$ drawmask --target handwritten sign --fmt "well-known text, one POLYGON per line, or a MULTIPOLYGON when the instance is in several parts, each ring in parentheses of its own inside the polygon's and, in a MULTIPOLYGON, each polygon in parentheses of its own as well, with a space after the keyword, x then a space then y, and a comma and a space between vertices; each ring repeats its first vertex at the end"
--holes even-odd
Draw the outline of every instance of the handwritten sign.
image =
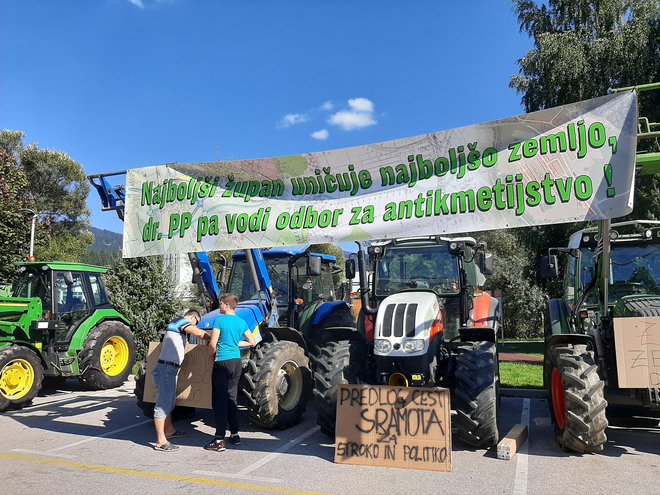
POLYGON ((374 386, 341 385, 338 392, 335 463, 446 471, 451 471, 451 435, 449 389, 438 389, 374 386))
MULTIPOLYGON (((177 377, 176 400, 176 405, 211 409, 211 380, 213 364, 207 345, 186 344, 185 356, 177 377)), ((161 349, 161 343, 151 342, 149 346, 144 395, 144 402, 156 402, 156 397, 155 387, 151 373, 158 361, 161 349)))
POLYGON ((660 317, 636 317, 632 318, 614 318, 614 329, 619 388, 647 388, 660 386, 660 317))

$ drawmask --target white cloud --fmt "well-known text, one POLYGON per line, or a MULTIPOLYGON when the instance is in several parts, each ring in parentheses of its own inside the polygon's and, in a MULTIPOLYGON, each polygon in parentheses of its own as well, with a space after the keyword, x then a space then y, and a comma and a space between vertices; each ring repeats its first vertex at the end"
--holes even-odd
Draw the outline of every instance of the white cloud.
POLYGON ((374 109, 373 107, 373 103, 369 100, 365 98, 357 98, 353 99, 349 99, 348 102, 349 106, 355 111, 358 112, 373 113, 374 109))
POLYGON ((144 9, 144 4, 142 0, 129 0, 130 3, 140 8, 140 9, 144 9))
POLYGON ((325 140, 329 137, 329 133, 327 129, 323 129, 316 131, 311 134, 311 137, 315 139, 324 141, 325 140))
POLYGON ((374 106, 372 102, 365 98, 357 98, 353 99, 349 99, 348 104, 351 110, 342 110, 330 116, 328 120, 330 124, 338 126, 345 130, 358 129, 374 125, 378 122, 373 117, 374 110, 374 106))
POLYGON ((328 100, 321 105, 320 109, 326 111, 331 111, 334 107, 333 103, 332 102, 328 100))
POLYGON ((279 123, 280 127, 286 128, 294 125, 306 122, 310 119, 306 114, 301 114, 297 113, 295 114, 288 114, 283 117, 279 123))

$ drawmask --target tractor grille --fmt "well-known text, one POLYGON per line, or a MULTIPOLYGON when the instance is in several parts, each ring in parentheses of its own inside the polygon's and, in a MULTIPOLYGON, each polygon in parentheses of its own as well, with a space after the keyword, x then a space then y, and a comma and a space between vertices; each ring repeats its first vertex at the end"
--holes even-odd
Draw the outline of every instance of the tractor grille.
POLYGON ((418 307, 418 303, 400 303, 398 304, 391 304, 386 307, 383 322, 382 337, 401 337, 403 336, 410 337, 415 337, 415 317, 418 307))

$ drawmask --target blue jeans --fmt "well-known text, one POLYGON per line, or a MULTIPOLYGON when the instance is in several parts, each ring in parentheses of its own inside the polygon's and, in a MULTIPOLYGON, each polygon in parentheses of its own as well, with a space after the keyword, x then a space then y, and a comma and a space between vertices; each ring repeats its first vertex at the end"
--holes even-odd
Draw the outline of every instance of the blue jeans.
POLYGON ((171 413, 175 406, 176 396, 176 381, 178 369, 173 366, 157 363, 151 374, 153 378, 156 389, 156 403, 154 409, 154 419, 166 419, 171 413))

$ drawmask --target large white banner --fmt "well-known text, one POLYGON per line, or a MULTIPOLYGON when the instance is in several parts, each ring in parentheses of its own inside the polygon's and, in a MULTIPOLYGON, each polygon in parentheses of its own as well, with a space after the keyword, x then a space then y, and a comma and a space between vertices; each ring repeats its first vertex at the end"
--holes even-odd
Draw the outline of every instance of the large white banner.
POLYGON ((632 211, 637 117, 636 93, 627 92, 487 123, 371 145, 279 158, 144 167, 128 170, 123 253, 127 257, 184 252, 278 246, 456 233, 619 217, 632 211))

